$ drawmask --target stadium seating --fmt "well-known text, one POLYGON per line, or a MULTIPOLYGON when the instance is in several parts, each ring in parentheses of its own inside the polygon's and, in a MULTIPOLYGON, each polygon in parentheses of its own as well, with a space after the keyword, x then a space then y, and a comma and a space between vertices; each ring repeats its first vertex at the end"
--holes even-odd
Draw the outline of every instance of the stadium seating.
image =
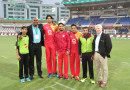
POLYGON ((70 20, 66 23, 69 24, 77 24, 80 19, 78 18, 74 18, 70 20))
POLYGON ((86 19, 83 17, 74 18, 70 20, 65 24, 69 24, 67 25, 72 24, 86 25, 94 25, 99 24, 108 25, 117 24, 115 23, 120 24, 130 24, 130 17, 120 18, 118 22, 116 21, 119 19, 115 18, 100 18, 100 16, 93 16, 89 17, 88 19, 86 19))
POLYGON ((106 25, 111 25, 116 23, 117 19, 118 18, 106 18, 103 24, 106 25))
POLYGON ((95 18, 97 19, 93 19, 91 23, 91 25, 101 24, 104 20, 105 19, 99 18, 95 18))
POLYGON ((89 24, 89 20, 87 20, 83 17, 80 17, 79 25, 88 25, 89 24))
POLYGON ((119 34, 127 34, 129 31, 126 29, 121 29, 120 31, 119 29, 119 34))
POLYGON ((95 19, 100 18, 100 16, 90 16, 90 19, 95 19))
POLYGON ((126 17, 124 18, 120 18, 119 22, 117 23, 122 24, 130 24, 130 17, 126 17))

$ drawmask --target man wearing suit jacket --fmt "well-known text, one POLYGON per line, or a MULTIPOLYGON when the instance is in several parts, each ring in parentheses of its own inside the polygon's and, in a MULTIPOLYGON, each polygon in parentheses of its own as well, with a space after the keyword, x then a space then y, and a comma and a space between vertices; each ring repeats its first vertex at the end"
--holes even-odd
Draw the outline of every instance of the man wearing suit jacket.
POLYGON ((102 87, 102 88, 106 87, 108 76, 108 67, 107 58, 110 58, 110 54, 112 47, 112 43, 110 38, 108 34, 104 34, 102 31, 102 27, 101 25, 97 25, 95 26, 96 32, 96 34, 94 38, 93 45, 94 57, 93 59, 96 65, 96 69, 98 77, 98 82, 96 83, 102 87), (101 67, 103 67, 103 71, 104 75, 102 78, 102 74, 101 70, 102 72, 101 68, 102 69, 101 67))
POLYGON ((42 24, 38 24, 38 19, 36 18, 33 19, 33 24, 29 26, 28 27, 28 31, 27 35, 29 36, 29 53, 30 55, 29 68, 30 79, 32 80, 33 79, 34 71, 35 67, 34 69, 34 56, 36 55, 37 70, 38 74, 40 78, 43 78, 42 74, 41 65, 42 64, 41 60, 42 54, 42 50, 41 46, 44 46, 44 39, 43 32, 43 28, 42 24))

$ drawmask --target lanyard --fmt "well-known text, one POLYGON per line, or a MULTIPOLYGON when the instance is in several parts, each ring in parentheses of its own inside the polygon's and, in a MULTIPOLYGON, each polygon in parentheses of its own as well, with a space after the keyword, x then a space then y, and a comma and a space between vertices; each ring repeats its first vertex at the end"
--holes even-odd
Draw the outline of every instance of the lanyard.
POLYGON ((33 29, 35 30, 37 36, 38 32, 38 25, 35 29, 33 25, 33 29))

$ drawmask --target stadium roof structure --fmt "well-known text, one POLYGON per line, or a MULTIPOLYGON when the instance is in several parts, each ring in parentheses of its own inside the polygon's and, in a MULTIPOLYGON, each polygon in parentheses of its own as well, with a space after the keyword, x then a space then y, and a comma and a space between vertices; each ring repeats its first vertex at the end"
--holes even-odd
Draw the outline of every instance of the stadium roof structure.
POLYGON ((67 7, 83 7, 81 6, 85 7, 83 6, 89 6, 100 5, 113 4, 118 4, 123 3, 130 2, 130 0, 62 0, 64 1, 60 3, 64 5, 67 7))
MULTIPOLYGON (((77 1, 84 1, 84 0, 73 0, 69 1, 71 0, 63 0, 62 4, 64 4, 64 6, 68 8, 69 9, 71 10, 69 11, 83 11, 98 10, 104 10, 117 9, 121 9, 128 8, 126 9, 130 8, 130 0, 103 0, 105 1, 101 0, 103 1, 95 0, 90 0, 92 1, 94 2, 76 3, 74 4, 75 3, 71 4, 73 3, 69 4, 65 4, 63 3, 65 2, 69 2, 70 1, 70 2, 74 1, 72 2, 77 1), (98 1, 96 2, 93 1, 98 1)), ((89 0, 85 0, 86 1, 90 1, 89 0)))
MULTIPOLYGON (((14 18, 0 18, 0 23, 32 23, 32 19, 26 19, 14 18)), ((39 23, 46 23, 46 20, 42 19, 39 19, 39 23)))
POLYGON ((67 1, 65 0, 61 3, 64 4, 79 4, 84 3, 95 2, 106 1, 108 0, 78 0, 72 1, 74 0, 70 1, 67 1))

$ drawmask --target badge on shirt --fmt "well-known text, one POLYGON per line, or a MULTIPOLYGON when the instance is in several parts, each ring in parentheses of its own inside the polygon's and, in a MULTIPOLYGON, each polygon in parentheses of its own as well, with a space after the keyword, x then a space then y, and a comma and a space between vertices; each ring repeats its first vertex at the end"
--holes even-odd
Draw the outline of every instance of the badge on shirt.
POLYGON ((48 30, 48 35, 52 35, 52 31, 50 30, 48 30))
POLYGON ((24 44, 24 47, 27 48, 27 44, 24 44))
POLYGON ((72 44, 76 44, 76 40, 74 39, 72 39, 72 44))
POLYGON ((62 36, 65 37, 65 35, 62 36))
POLYGON ((34 38, 39 39, 39 36, 37 35, 34 36, 36 37, 34 38))

